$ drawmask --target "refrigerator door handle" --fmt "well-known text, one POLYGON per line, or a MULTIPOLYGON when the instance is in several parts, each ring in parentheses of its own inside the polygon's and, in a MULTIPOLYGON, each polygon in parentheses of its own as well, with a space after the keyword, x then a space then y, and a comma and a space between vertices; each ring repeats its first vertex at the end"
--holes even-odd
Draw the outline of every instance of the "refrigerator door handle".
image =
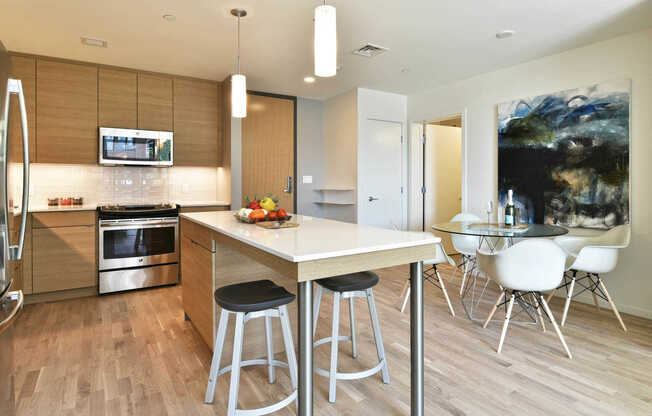
POLYGON ((14 292, 10 292, 7 297, 9 299, 18 299, 14 308, 11 312, 4 320, 0 321, 0 334, 8 327, 13 323, 15 317, 21 310, 24 304, 24 296, 22 290, 19 290, 14 292))
MULTIPOLYGON (((23 190, 21 210, 22 214, 18 245, 9 247, 9 260, 21 260, 23 251, 26 223, 29 210, 29 178, 30 174, 29 147, 28 123, 24 95, 21 80, 11 79, 8 80, 8 93, 17 94, 19 102, 20 113, 23 144, 23 190)), ((9 215, 8 199, 5 199, 5 214, 9 215)), ((8 164, 5 162, 5 180, 6 182, 8 164)), ((5 150, 5 159, 8 154, 5 150)), ((9 100, 7 96, 7 106, 9 100)), ((8 105, 6 111, 8 113, 8 105)))

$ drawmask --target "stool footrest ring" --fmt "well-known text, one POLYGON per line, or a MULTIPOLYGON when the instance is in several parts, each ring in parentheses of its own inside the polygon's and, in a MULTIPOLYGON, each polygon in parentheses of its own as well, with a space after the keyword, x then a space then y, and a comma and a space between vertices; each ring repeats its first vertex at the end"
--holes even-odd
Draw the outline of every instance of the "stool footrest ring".
POLYGON ((241 410, 239 409, 236 410, 236 416, 260 416, 269 414, 277 411, 287 406, 292 402, 296 400, 298 393, 297 389, 288 396, 284 399, 276 403, 262 408, 241 410))
MULTIPOLYGON (((328 343, 330 343, 332 339, 332 337, 326 337, 328 338, 323 338, 319 340, 314 342, 313 347, 314 348, 321 345, 328 343)), ((339 336, 338 338, 338 342, 345 341, 350 341, 352 340, 351 336, 339 336)))
MULTIPOLYGON (((270 363, 265 359, 258 359, 254 360, 249 360, 240 362, 240 368, 244 367, 258 365, 264 365, 266 366, 270 363)), ((288 364, 284 362, 276 360, 272 360, 272 366, 276 367, 280 367, 289 368, 288 364)), ((218 371, 218 377, 232 370, 232 366, 228 365, 218 371)))
MULTIPOLYGON (((386 361, 382 360, 374 367, 367 370, 362 371, 353 373, 343 373, 337 372, 335 375, 336 379, 341 380, 352 380, 366 378, 375 374, 381 371, 386 361)), ((314 372, 319 375, 325 377, 330 377, 330 373, 323 369, 319 368, 315 368, 314 372)))

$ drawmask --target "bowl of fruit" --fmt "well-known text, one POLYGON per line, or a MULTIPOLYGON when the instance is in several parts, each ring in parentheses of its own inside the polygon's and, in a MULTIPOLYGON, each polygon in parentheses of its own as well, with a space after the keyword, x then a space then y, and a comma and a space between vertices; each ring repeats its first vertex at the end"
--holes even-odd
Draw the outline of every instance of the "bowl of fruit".
POLYGON ((279 199, 271 194, 268 194, 259 200, 256 196, 252 201, 247 196, 246 201, 246 206, 242 208, 234 214, 235 217, 238 221, 251 224, 264 221, 276 221, 281 223, 287 221, 292 218, 288 214, 285 209, 278 209, 277 204, 279 199))

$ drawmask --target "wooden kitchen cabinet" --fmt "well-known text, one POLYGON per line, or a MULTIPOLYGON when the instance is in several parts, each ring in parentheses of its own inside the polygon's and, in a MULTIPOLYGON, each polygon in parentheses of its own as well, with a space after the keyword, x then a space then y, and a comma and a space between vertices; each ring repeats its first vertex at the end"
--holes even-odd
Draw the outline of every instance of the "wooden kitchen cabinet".
MULTIPOLYGON (((213 264, 214 250, 209 250, 192 239, 187 234, 182 237, 181 249, 182 294, 184 311, 208 346, 213 349, 213 316, 214 312, 213 295, 213 264)), ((185 226, 185 220, 182 228, 190 228, 185 226)))
POLYGON ((173 83, 171 78, 139 73, 138 78, 138 129, 153 130, 173 131, 173 83))
MULTIPOLYGON (((24 239, 23 253, 21 260, 15 261, 10 261, 7 268, 9 277, 13 282, 12 290, 22 290, 24 294, 32 294, 32 248, 31 225, 31 216, 28 214, 26 226, 26 231, 24 239)), ((22 216, 9 215, 10 233, 10 245, 18 244, 21 221, 22 216)))
POLYGON ((138 129, 138 76, 136 72, 103 68, 100 68, 98 78, 98 121, 100 127, 109 127, 133 129, 138 129))
POLYGON ((174 79, 174 164, 180 166, 217 166, 221 164, 223 150, 222 145, 221 84, 213 82, 183 79, 174 79))
POLYGON ((97 98, 98 69, 94 65, 74 64, 48 60, 38 58, 36 68, 37 83, 36 94, 36 160, 40 163, 67 163, 92 164, 98 161, 97 98))
POLYGON ((32 277, 33 293, 40 293, 97 286, 96 248, 96 217, 94 211, 75 211, 73 212, 45 212, 32 214, 32 277))
MULTIPOLYGON (((11 67, 10 77, 21 80, 23 88, 28 124, 28 133, 30 153, 30 161, 35 161, 36 147, 36 59, 31 57, 11 56, 11 67)), ((12 95, 10 103, 10 114, 8 130, 9 156, 10 160, 15 161, 22 161, 23 158, 21 122, 19 104, 17 95, 12 95)))

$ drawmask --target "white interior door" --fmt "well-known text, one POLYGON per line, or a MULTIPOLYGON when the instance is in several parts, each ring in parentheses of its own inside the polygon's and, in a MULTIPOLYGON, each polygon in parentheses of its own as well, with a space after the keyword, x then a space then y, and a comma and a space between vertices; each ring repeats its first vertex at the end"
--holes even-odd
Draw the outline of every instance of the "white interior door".
MULTIPOLYGON (((425 170, 424 174, 426 192, 424 197, 425 201, 424 207, 425 231, 431 230, 431 226, 436 223, 447 222, 454 216, 461 211, 462 173, 462 164, 461 153, 462 145, 461 128, 437 125, 426 125, 425 170)), ((447 253, 453 253, 454 250, 450 241, 450 235, 438 234, 441 238, 445 249, 447 253)))
POLYGON ((358 205, 358 224, 368 225, 391 229, 391 228, 402 229, 403 225, 402 188, 402 123, 377 120, 367 120, 358 148, 358 205))

